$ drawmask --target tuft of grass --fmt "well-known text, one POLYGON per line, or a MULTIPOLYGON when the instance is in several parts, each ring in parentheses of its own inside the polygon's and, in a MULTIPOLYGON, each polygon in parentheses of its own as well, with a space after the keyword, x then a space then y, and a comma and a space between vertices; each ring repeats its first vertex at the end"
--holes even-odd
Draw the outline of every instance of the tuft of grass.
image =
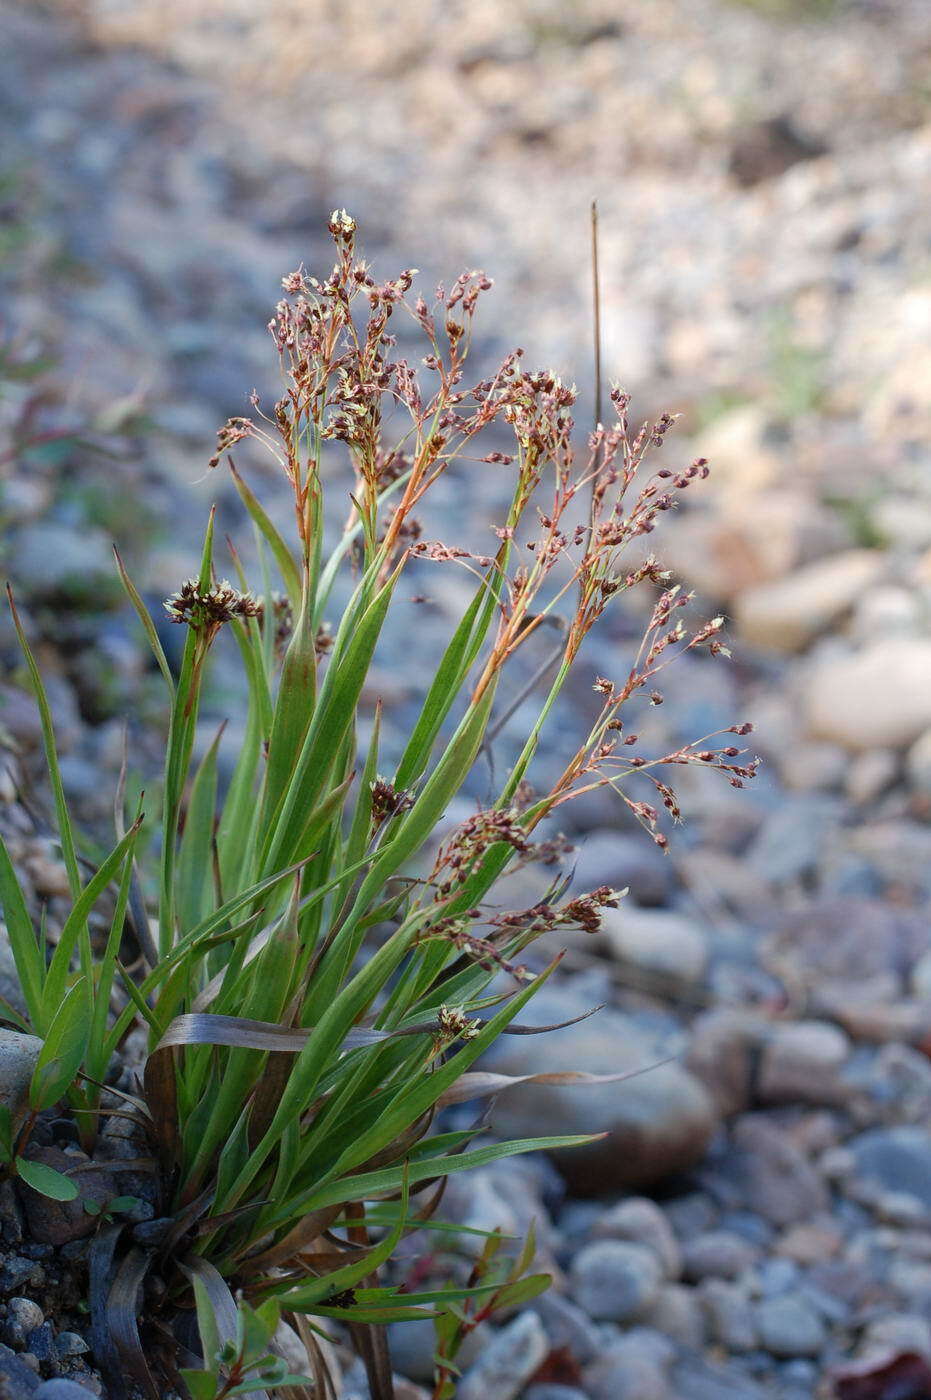
MULTIPOLYGON (((342 210, 330 219, 336 262, 325 276, 291 273, 270 325, 285 388, 272 410, 225 424, 210 468, 226 459, 261 546, 263 587, 253 593, 235 554, 231 581, 217 575, 213 514, 207 524, 199 568, 164 605, 186 638, 179 667, 169 665, 155 624, 118 556, 117 569, 163 676, 169 718, 162 796, 154 814, 118 795, 115 845, 90 878, 79 860, 39 671, 18 629, 43 720, 45 750, 73 903, 53 949, 33 926, 8 853, 0 846, 0 895, 29 1015, 9 1018, 44 1039, 28 1101, 0 1135, 7 1171, 50 1193, 77 1193, 80 1179, 35 1171, 28 1145, 38 1115, 66 1096, 88 1152, 113 1114, 129 1118, 165 1229, 142 1244, 113 1212, 90 1265, 102 1356, 154 1398, 165 1379, 182 1384, 168 1340, 176 1313, 196 1306, 204 1356, 182 1376, 195 1400, 287 1383, 266 1350, 279 1312, 298 1320, 313 1375, 324 1365, 314 1328, 348 1323, 377 1398, 392 1394, 384 1324, 424 1316, 438 1323, 436 1400, 452 1396, 459 1342, 493 1307, 518 1305, 547 1284, 532 1272, 533 1242, 503 1267, 491 1240, 469 1278, 434 1287, 403 1283, 389 1268, 404 1233, 426 1227, 447 1176, 517 1153, 587 1141, 558 1135, 498 1143, 443 1122, 442 1109, 497 1094, 513 1081, 474 1068, 498 1035, 545 1030, 527 1023, 528 1005, 560 960, 532 973, 522 955, 543 932, 594 928, 623 891, 569 892, 559 879, 533 908, 508 909, 501 878, 521 863, 552 856, 544 822, 580 793, 609 786, 661 847, 680 812, 667 770, 697 764, 740 788, 758 766, 741 745, 745 723, 661 755, 642 754, 627 709, 661 704, 663 672, 685 650, 727 655, 721 618, 687 625, 684 596, 645 545, 679 495, 709 473, 703 459, 678 469, 652 465, 674 420, 668 415, 632 428, 627 394, 611 391, 611 421, 575 447, 574 390, 547 372, 526 372, 518 350, 477 384, 464 379, 475 311, 490 282, 482 273, 463 274, 429 306, 412 292, 413 271, 379 284, 357 254, 355 222, 342 210), (368 729, 358 723, 372 667, 406 576, 449 567, 466 570, 472 596, 449 635, 411 723, 391 764, 383 757, 381 705, 368 729), (624 595, 639 587, 655 592, 640 649, 593 680, 600 708, 593 726, 568 737, 558 777, 538 792, 530 785, 541 734, 589 636, 624 595), (525 736, 492 794, 436 844, 437 827, 467 783, 499 720, 536 693, 515 681, 515 657, 561 611, 560 646, 525 736), (511 500, 484 553, 425 537, 418 513, 454 462, 507 481, 511 500), (233 634, 249 689, 246 725, 229 786, 219 782, 222 729, 197 763, 191 758, 214 644, 221 631, 233 634), (247 438, 271 452, 293 497, 293 536, 283 536, 230 456, 247 438), (150 1043, 139 1094, 111 1096, 102 1087, 128 1033, 141 1023, 150 1043), (421 373, 398 354, 392 321, 409 316, 426 349, 421 373), (348 498, 334 485, 328 461, 340 451, 353 470, 348 498), (511 447, 486 447, 489 429, 510 433, 511 447), (138 963, 126 965, 125 939, 135 941, 138 963), (107 933, 92 938, 103 907, 107 933)), ((540 1074, 531 1079, 584 1085, 590 1074, 540 1074)))

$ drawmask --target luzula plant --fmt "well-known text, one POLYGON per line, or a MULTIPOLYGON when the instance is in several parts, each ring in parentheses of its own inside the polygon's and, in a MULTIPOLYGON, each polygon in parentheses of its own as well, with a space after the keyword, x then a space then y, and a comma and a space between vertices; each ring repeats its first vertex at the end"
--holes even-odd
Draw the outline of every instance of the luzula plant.
MULTIPOLYGON (((226 423, 212 468, 247 438, 269 449, 293 493, 295 536, 289 544, 231 461, 229 466, 267 562, 261 593, 215 574, 212 517, 199 570, 166 604, 169 620, 187 629, 183 657, 175 675, 132 581, 119 565, 171 698, 156 872, 137 872, 133 856, 144 813, 120 814, 117 846, 89 881, 79 867, 39 675, 25 648, 46 725, 47 756, 74 905, 51 955, 33 925, 6 852, 0 856, 0 891, 29 1014, 21 1023, 53 1045, 24 1117, 8 1125, 10 1172, 30 1175, 29 1124, 67 1091, 87 1151, 113 1114, 129 1115, 140 1165, 152 1172, 161 1232, 111 1224, 90 1265, 101 1363, 155 1397, 165 1377, 199 1399, 282 1382, 280 1372, 253 1370, 280 1310, 299 1323, 321 1395, 327 1392, 314 1329, 344 1323, 366 1359, 373 1396, 392 1394, 381 1323, 434 1315, 440 1341, 436 1397, 452 1395, 456 1339, 491 1305, 513 1305, 545 1286, 546 1278, 493 1270, 494 1246, 463 1286, 425 1290, 380 1275, 405 1232, 426 1224, 446 1176, 511 1154, 572 1143, 565 1136, 499 1143, 443 1122, 443 1107, 497 1093, 511 1081, 472 1068, 498 1035, 531 1031, 522 1014, 559 959, 531 974, 519 959, 541 932, 595 928, 620 891, 567 894, 563 882, 530 908, 507 910, 501 878, 518 863, 554 854, 540 824, 579 793, 609 786, 661 846, 661 815, 680 815, 667 772, 681 764, 714 768, 737 787, 756 770, 734 739, 748 724, 655 757, 644 756, 624 717, 630 702, 660 703, 659 676, 682 650, 723 651, 721 618, 688 630, 684 596, 642 545, 657 520, 708 467, 649 470, 672 419, 630 430, 627 395, 612 392, 613 422, 594 431, 580 455, 574 443, 573 390, 548 373, 526 373, 518 351, 472 388, 463 380, 476 304, 490 283, 480 272, 462 276, 430 306, 411 294, 413 272, 379 284, 356 254, 354 221, 341 211, 330 222, 337 261, 323 281, 295 271, 270 324, 286 385, 272 412, 226 423), (417 719, 397 744, 399 717, 389 716, 399 758, 386 777, 380 756, 381 705, 363 747, 356 724, 374 655, 403 575, 415 563, 467 568, 475 583, 423 695, 417 719), (571 743, 555 780, 538 792, 529 783, 541 733, 592 629, 619 598, 641 584, 657 591, 640 650, 594 684, 601 705, 590 731, 571 743), (568 614, 535 717, 493 796, 437 841, 438 828, 519 686, 511 662, 557 613, 568 614), (424 539, 416 513, 441 476, 469 453, 469 470, 508 481, 511 500, 486 555, 424 539), (234 633, 248 685, 247 722, 232 777, 221 796, 217 738, 193 764, 200 700, 213 645, 222 628, 234 633), (150 1048, 138 1094, 109 1095, 102 1087, 129 1030, 146 1024, 150 1048), (422 371, 399 358, 390 328, 398 315, 410 315, 427 343, 422 371), (204 1365, 186 1364, 170 1327, 197 1303, 204 1365), (144 966, 131 975, 118 955, 125 928, 134 932, 144 966), (324 484, 340 451, 352 466, 351 493, 324 484), (94 942, 87 920, 106 894, 110 935, 94 942), (477 446, 493 424, 510 432, 509 451, 477 446), (334 544, 329 498, 346 518, 334 544)), ((63 1195, 81 1190, 73 1178, 45 1184, 63 1195)))

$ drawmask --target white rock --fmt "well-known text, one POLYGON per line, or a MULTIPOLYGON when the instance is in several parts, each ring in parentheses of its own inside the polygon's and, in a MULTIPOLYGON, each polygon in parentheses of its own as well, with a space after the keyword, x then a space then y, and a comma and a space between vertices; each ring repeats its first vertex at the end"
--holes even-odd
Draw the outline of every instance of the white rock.
POLYGON ((683 916, 672 912, 639 909, 625 903, 616 910, 606 910, 601 929, 617 959, 647 973, 683 981, 697 982, 704 977, 708 960, 708 947, 703 931, 683 916))
POLYGON ((521 1314, 496 1334, 481 1356, 463 1376, 457 1392, 460 1400, 489 1400, 493 1396, 497 1400, 514 1400, 547 1356, 549 1345, 542 1323, 536 1313, 528 1311, 521 1314))
POLYGON ((910 744, 931 726, 931 641, 920 638, 891 637, 879 640, 858 653, 825 658, 813 667, 808 677, 805 702, 807 727, 812 737, 838 742, 853 751, 910 744))
POLYGON ((849 760, 845 786, 848 797, 856 804, 865 805, 875 801, 895 780, 898 770, 897 754, 886 748, 868 749, 849 760))
POLYGON ((858 549, 846 551, 826 560, 795 570, 785 578, 761 584, 748 590, 736 601, 735 616, 744 638, 754 645, 789 654, 803 649, 810 641, 848 611, 875 579, 883 566, 883 557, 877 550, 858 549))

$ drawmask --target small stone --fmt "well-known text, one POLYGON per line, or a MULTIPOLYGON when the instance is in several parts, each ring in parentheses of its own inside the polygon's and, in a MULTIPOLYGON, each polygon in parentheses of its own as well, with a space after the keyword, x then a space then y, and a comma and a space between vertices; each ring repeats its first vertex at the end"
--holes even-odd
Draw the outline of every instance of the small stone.
POLYGON ((916 1352, 927 1357, 931 1356, 931 1324, 926 1317, 914 1314, 897 1313, 873 1320, 868 1325, 861 1340, 859 1351, 865 1356, 873 1352, 898 1351, 916 1352))
MULTIPOLYGON (((31 1233, 36 1241, 59 1246, 92 1233, 97 1225, 96 1217, 84 1210, 84 1200, 90 1200, 103 1207, 117 1194, 114 1179, 105 1171, 84 1171, 77 1180, 80 1194, 72 1201, 56 1201, 39 1193, 22 1181, 16 1183, 31 1233)), ((54 1147, 38 1147, 28 1153, 31 1158, 64 1173, 89 1160, 80 1152, 69 1153, 54 1147)))
POLYGON ((533 1301, 532 1307, 542 1321, 551 1349, 567 1351, 580 1365, 585 1365, 597 1355, 601 1348, 601 1342, 597 1328, 577 1304, 551 1290, 533 1301))
POLYGON ((803 1266, 815 1264, 822 1260, 836 1256, 843 1247, 844 1236, 832 1223, 819 1224, 805 1222, 789 1226, 776 1242, 776 1253, 803 1266))
POLYGON ((910 983, 913 994, 920 999, 931 1001, 931 949, 920 956, 911 971, 910 983))
POLYGON ((44 1271, 40 1263, 22 1256, 10 1255, 0 1268, 0 1294, 12 1293, 26 1283, 39 1284, 44 1278, 44 1271))
MULTIPOLYGON (((400 1373, 417 1382, 428 1382, 433 1378, 436 1349, 436 1332, 432 1321, 413 1320, 389 1324, 389 1337, 392 1363, 400 1373)), ((460 1369, 467 1369, 493 1341, 494 1334, 488 1324, 479 1324, 465 1339, 457 1359, 460 1369)), ((296 1373, 300 1373, 291 1357, 287 1357, 296 1373)))
POLYGON ((886 1191, 903 1192, 917 1198, 927 1209, 931 1209, 931 1135, 921 1128, 908 1125, 867 1131, 849 1142, 848 1146, 854 1157, 857 1175, 867 1181, 875 1182, 886 1191))
POLYGON ((26 1337, 26 1349, 41 1362, 50 1361, 55 1353, 54 1346, 54 1332, 51 1322, 44 1322, 26 1337))
MULTIPOLYGON (((494 1128, 503 1138, 537 1136, 541 1122, 549 1124, 553 1133, 607 1133, 605 1137, 579 1148, 556 1151, 551 1155, 573 1192, 585 1196, 650 1184, 695 1165, 703 1155, 717 1121, 705 1088, 677 1062, 658 1063, 668 1057, 676 1044, 667 1037, 648 1030, 634 1017, 606 1009, 587 1021, 538 1038, 502 1037, 483 1062, 487 1068, 514 1075, 531 1074, 546 1070, 584 1070, 600 1075, 647 1069, 623 1081, 599 1085, 525 1085, 501 1095, 493 1113, 494 1128)), ((534 1012, 541 1022, 562 1021, 592 1005, 547 985, 534 999, 534 1012)))
POLYGON ((895 782, 899 767, 896 755, 891 749, 875 748, 856 754, 849 762, 845 785, 847 795, 854 804, 865 806, 873 803, 895 782))
MULTIPOLYGON (((658 906, 667 903, 674 885, 673 864, 652 842, 643 840, 641 833, 631 834, 604 829, 590 831, 580 842, 572 859, 573 889, 582 892, 606 885, 618 890, 628 888, 630 900, 640 906, 658 906)), ((571 812, 575 818, 574 804, 571 812)))
POLYGON ((914 791, 923 796, 931 796, 931 729, 927 729, 912 745, 907 752, 905 767, 909 782, 914 791))
POLYGON ((696 983, 702 981, 707 968, 709 952, 706 937, 698 926, 683 916, 672 912, 639 909, 622 903, 617 910, 605 909, 602 924, 602 932, 607 939, 614 957, 623 965, 627 965, 647 975, 683 983, 696 983))
POLYGON ((643 1321, 649 1326, 682 1346, 699 1350, 705 1345, 706 1335, 705 1321, 696 1290, 676 1284, 663 1286, 653 1302, 644 1313, 643 1321))
POLYGON ((841 1082, 840 1073, 851 1052, 850 1041, 843 1031, 830 1023, 811 1020, 774 1026, 762 1048, 757 1087, 758 1101, 765 1103, 799 1103, 829 1104, 846 1101, 850 1090, 841 1082))
POLYGON ((665 1280, 674 1282, 680 1275, 682 1263, 680 1246, 664 1213, 653 1201, 645 1197, 631 1197, 612 1207, 599 1218, 592 1230, 592 1238, 626 1240, 649 1248, 660 1262, 665 1280))
POLYGON ((0 1344, 0 1394, 7 1400, 30 1400, 39 1387, 39 1380, 36 1374, 23 1359, 19 1357, 5 1345, 0 1344))
POLYGON ((754 645, 785 654, 801 651, 818 635, 849 610, 882 569, 884 556, 876 550, 858 549, 843 552, 823 561, 798 568, 784 578, 760 584, 743 592, 737 601, 735 615, 744 638, 754 645))
POLYGON ((644 1329, 636 1329, 609 1345, 598 1359, 584 1371, 585 1390, 592 1400, 671 1400, 671 1393, 665 1373, 674 1350, 665 1339, 644 1329))
POLYGON ((735 1165, 741 1180, 747 1207, 776 1226, 785 1226, 825 1212, 830 1205, 825 1183, 810 1164, 779 1129, 760 1115, 744 1115, 735 1126, 731 1139, 740 1159, 735 1165))
POLYGON ((83 1336, 72 1331, 63 1331, 58 1334, 55 1343, 55 1350, 60 1358, 67 1358, 88 1353, 91 1347, 83 1336))
POLYGON ((0 1029, 0 1105, 5 1106, 14 1117, 25 1103, 35 1066, 43 1045, 42 1039, 7 1029, 0 1029))
POLYGON ((819 1355, 827 1342, 823 1323, 811 1305, 795 1295, 785 1294, 761 1300, 756 1309, 756 1320, 762 1346, 773 1355, 780 1357, 814 1357, 819 1355))
POLYGON ((753 1306, 744 1291, 734 1284, 718 1278, 707 1278, 700 1287, 699 1292, 706 1311, 711 1339, 730 1352, 750 1352, 759 1345, 759 1336, 753 1306))
POLYGON ((543 1326, 536 1312, 528 1311, 519 1315, 496 1334, 477 1360, 463 1375, 457 1393, 459 1400, 488 1400, 491 1395, 498 1400, 514 1400, 548 1355, 549 1346, 543 1326))
POLYGON ((804 691, 808 730, 813 737, 834 741, 855 752, 878 747, 898 748, 912 743, 931 727, 931 642, 919 637, 888 636, 872 642, 858 652, 823 659, 811 669, 804 691))
POLYGON ((63 1378, 55 1378, 44 1382, 34 1393, 33 1400, 89 1400, 100 1393, 88 1389, 72 1380, 63 1378))
POLYGON ((635 1319, 656 1299, 662 1279, 662 1270, 655 1254, 644 1246, 615 1240, 603 1240, 584 1247, 572 1262, 570 1274, 573 1294, 580 1307, 595 1320, 622 1322, 635 1319))
POLYGON ((3 1330, 5 1340, 14 1346, 22 1346, 29 1333, 42 1326, 45 1319, 42 1309, 31 1298, 18 1296, 10 1299, 7 1305, 7 1315, 3 1330))
POLYGON ((586 1393, 571 1385, 566 1385, 556 1382, 542 1382, 531 1385, 524 1393, 523 1400, 587 1400, 586 1393))
POLYGON ((706 1278, 734 1279, 753 1265, 760 1252, 744 1238, 727 1230, 717 1230, 696 1237, 685 1243, 683 1250, 683 1272, 686 1279, 693 1282, 706 1278))

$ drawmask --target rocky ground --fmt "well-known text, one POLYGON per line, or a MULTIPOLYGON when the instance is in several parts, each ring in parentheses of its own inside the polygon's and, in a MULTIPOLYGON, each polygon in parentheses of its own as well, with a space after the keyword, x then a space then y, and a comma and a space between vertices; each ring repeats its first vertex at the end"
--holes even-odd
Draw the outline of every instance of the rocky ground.
MULTIPOLYGON (((653 718, 656 742, 681 742, 733 719, 753 718, 766 769, 751 792, 735 793, 708 774, 682 788, 687 821, 666 858, 599 798, 573 808, 578 886, 630 885, 631 894, 597 937, 575 943, 549 1003, 555 1020, 606 1001, 598 1019, 497 1052, 498 1068, 635 1069, 676 1058, 617 1087, 513 1094, 496 1106, 497 1132, 611 1129, 601 1144, 553 1163, 533 1158, 454 1180, 445 1208, 464 1223, 522 1232, 532 1215, 556 1287, 535 1306, 480 1336, 459 1391, 464 1400, 888 1399, 931 1395, 931 553, 931 473, 929 12, 925 3, 662 0, 623 9, 609 3, 490 5, 397 8, 178 3, 20 5, 0 3, 4 343, 0 457, 5 562, 50 681, 69 794, 89 826, 106 821, 127 710, 134 761, 142 771, 157 757, 157 688, 114 586, 108 541, 115 537, 155 602, 188 574, 205 505, 219 491, 228 528, 242 524, 219 479, 202 479, 216 424, 275 383, 264 327, 282 273, 323 255, 321 232, 332 205, 351 207, 385 271, 416 262, 430 278, 482 262, 499 279, 478 354, 494 356, 515 342, 587 381, 587 206, 600 198, 607 368, 635 392, 642 411, 681 410, 679 451, 713 460, 708 488, 666 530, 663 555, 731 625, 736 662, 684 665, 653 718)), ((0 1370, 8 1396, 76 1400, 65 1379, 98 1393, 72 1279, 88 1237, 43 1233, 6 1195, 0 1267, 0 1370)), ((34 779, 39 733, 8 621, 0 620, 3 759, 0 824, 17 865, 54 919, 66 890, 34 779)), ((419 1397, 430 1371, 431 1338, 408 1326, 393 1336, 396 1367, 419 1397)), ((449 501, 478 529, 490 510, 484 484, 455 482, 449 501)), ((453 587, 415 639, 427 660, 459 598, 453 587)), ((382 681, 402 719, 415 696, 387 659, 382 681)), ((345 1355, 344 1400, 364 1400, 365 1385, 345 1355)), ((9 955, 0 943, 0 994, 16 999, 9 955)), ((631 634, 622 621, 613 640, 620 658, 631 634)))

